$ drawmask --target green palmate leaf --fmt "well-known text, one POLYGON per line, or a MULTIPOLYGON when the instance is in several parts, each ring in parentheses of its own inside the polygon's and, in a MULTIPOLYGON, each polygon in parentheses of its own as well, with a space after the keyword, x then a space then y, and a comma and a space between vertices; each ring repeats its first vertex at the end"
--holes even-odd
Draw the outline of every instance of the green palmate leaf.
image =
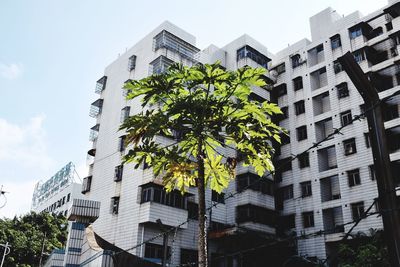
MULTIPOLYGON (((234 71, 226 71, 217 63, 186 67, 176 63, 164 74, 151 76, 141 80, 128 82, 125 87, 128 91, 128 99, 138 99, 142 101, 143 111, 128 118, 121 127, 127 134, 126 143, 130 149, 124 159, 126 163, 134 163, 137 169, 144 163, 151 167, 155 176, 162 179, 166 190, 171 191, 177 189, 183 193, 189 188, 203 183, 216 192, 221 192, 228 187, 230 181, 235 178, 235 166, 252 166, 257 174, 261 176, 274 170, 272 162, 273 148, 269 145, 270 141, 281 142, 281 135, 285 131, 271 121, 270 117, 282 113, 277 105, 268 102, 248 101, 253 86, 265 86, 264 69, 255 69, 247 67, 234 71), (237 150, 241 156, 232 156, 232 148, 237 150)), ((204 191, 199 190, 199 195, 204 195, 204 191)))

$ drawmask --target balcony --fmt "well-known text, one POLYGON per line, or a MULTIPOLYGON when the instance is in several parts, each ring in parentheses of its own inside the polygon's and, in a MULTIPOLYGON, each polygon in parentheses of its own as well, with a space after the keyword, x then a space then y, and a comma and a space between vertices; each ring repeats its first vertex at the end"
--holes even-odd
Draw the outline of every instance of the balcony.
MULTIPOLYGON (((89 141, 95 142, 97 140, 100 124, 97 124, 90 129, 89 141)), ((93 152, 95 152, 94 150, 93 152)), ((89 152, 88 153, 89 155, 89 152)))
POLYGON ((330 209, 325 209, 322 211, 323 215, 323 219, 324 229, 325 233, 330 234, 336 233, 340 233, 344 232, 342 207, 340 205, 339 207, 329 208, 330 209))
POLYGON ((320 179, 321 200, 321 202, 325 202, 333 200, 340 199, 341 197, 339 179, 338 175, 333 175, 335 176, 332 176, 320 179))
POLYGON ((163 30, 153 38, 153 50, 156 51, 162 48, 164 48, 168 50, 178 54, 183 58, 193 61, 194 61, 195 56, 200 50, 191 44, 165 30, 163 30))
POLYGON ((316 116, 322 114, 331 110, 329 95, 329 91, 326 92, 321 94, 317 96, 313 97, 313 106, 314 116, 316 116))
POLYGON ((319 171, 321 172, 336 168, 337 168, 337 165, 336 150, 334 145, 329 147, 321 149, 320 148, 317 152, 318 156, 318 163, 319 171))
POLYGON ((101 78, 96 82, 95 93, 100 94, 101 94, 101 92, 105 89, 107 80, 107 76, 104 76, 101 78))
POLYGON ((245 205, 236 206, 236 223, 241 226, 245 225, 248 228, 255 230, 259 230, 274 233, 275 229, 277 215, 275 211, 270 209, 265 208, 250 204, 245 205))
POLYGON ((400 2, 398 2, 393 5, 383 10, 385 13, 389 14, 392 18, 396 18, 396 17, 400 16, 400 2))
POLYGON ((324 49, 323 44, 321 44, 316 47, 308 51, 308 61, 309 67, 311 67, 320 63, 321 63, 325 60, 324 53, 324 49))
POLYGON ((311 90, 316 90, 320 88, 324 87, 328 84, 326 68, 324 67, 320 69, 311 73, 310 74, 311 90))
POLYGON ((150 75, 155 74, 160 74, 165 73, 168 69, 174 62, 174 61, 162 55, 158 57, 150 63, 149 73, 150 75))
MULTIPOLYGON (((183 209, 167 206, 159 203, 153 202, 145 202, 140 205, 140 210, 138 214, 140 214, 139 219, 139 223, 150 223, 157 224, 157 220, 161 220, 162 224, 167 226, 176 227, 181 223, 187 220, 188 216, 188 211, 183 209)), ((179 226, 180 228, 187 229, 188 226, 187 223, 179 226)))
POLYGON ((243 66, 257 67, 261 67, 267 69, 268 69, 268 63, 272 60, 266 56, 255 49, 248 45, 245 45, 245 46, 237 50, 237 64, 238 68, 245 67, 243 66))
POLYGON ((389 54, 387 50, 381 50, 375 47, 372 47, 369 46, 365 47, 365 54, 368 61, 369 61, 372 66, 380 63, 388 59, 389 58, 389 54))
POLYGON ((315 123, 315 129, 316 137, 316 141, 319 142, 323 140, 328 136, 334 132, 332 118, 328 118, 321 121, 315 123))
POLYGON ((103 105, 103 99, 98 99, 92 103, 91 106, 89 114, 90 117, 95 118, 96 118, 101 114, 103 105))

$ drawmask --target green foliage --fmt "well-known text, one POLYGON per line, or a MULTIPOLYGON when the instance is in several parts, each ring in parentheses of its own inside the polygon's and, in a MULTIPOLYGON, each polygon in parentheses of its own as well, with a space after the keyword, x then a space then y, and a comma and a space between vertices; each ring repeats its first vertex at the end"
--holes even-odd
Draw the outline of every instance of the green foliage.
POLYGON ((384 243, 383 235, 383 231, 376 231, 371 228, 369 235, 366 235, 362 233, 358 234, 346 243, 340 244, 338 254, 339 266, 344 267, 383 267, 390 266, 388 258, 387 250, 384 243))
MULTIPOLYGON (((44 237, 44 233, 46 233, 45 248, 43 253, 48 254, 55 248, 62 248, 67 238, 67 222, 64 216, 52 215, 48 213, 41 213, 39 214, 32 212, 29 214, 11 219, 0 219, 0 243, 4 244, 8 241, 11 248, 10 254, 7 254, 4 266, 12 266, 25 267, 36 266, 38 265, 44 237)), ((0 254, 3 255, 3 249, 0 247, 0 254)), ((44 255, 43 262, 47 259, 44 255)))
POLYGON ((127 99, 141 98, 143 111, 128 118, 120 128, 126 130, 128 134, 126 143, 133 145, 125 157, 125 162, 135 162, 137 168, 144 162, 153 169, 155 175, 162 177, 166 189, 170 191, 176 188, 183 192, 190 186, 195 186, 198 175, 198 167, 197 160, 199 156, 204 160, 206 186, 220 193, 235 176, 235 169, 239 159, 235 157, 229 157, 222 153, 222 148, 227 149, 231 148, 236 149, 243 158, 244 164, 253 166, 258 175, 262 176, 268 171, 275 171, 271 159, 273 151, 270 140, 280 141, 279 135, 284 131, 272 122, 270 117, 276 114, 281 114, 279 107, 272 103, 266 101, 262 103, 248 99, 253 86, 265 86, 264 69, 247 67, 234 71, 226 71, 217 63, 203 65, 199 64, 192 67, 186 67, 179 64, 172 65, 166 73, 159 75, 155 75, 136 81, 131 81, 124 86, 128 93, 127 99), (174 133, 179 133, 179 138, 167 145, 160 143, 155 139, 159 136, 174 138, 174 133))

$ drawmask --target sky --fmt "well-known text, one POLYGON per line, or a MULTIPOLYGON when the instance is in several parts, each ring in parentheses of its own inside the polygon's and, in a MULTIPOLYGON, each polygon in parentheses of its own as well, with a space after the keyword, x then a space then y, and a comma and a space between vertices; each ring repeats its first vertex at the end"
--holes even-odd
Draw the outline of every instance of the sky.
MULTIPOLYGON (((359 10, 366 15, 387 4, 387 0, 280 0, 205 0, 199 1, 167 0, 140 1, 134 0, 34 0, 0 0, 0 184, 7 193, 7 203, 0 211, 0 218, 23 214, 29 211, 35 182, 49 178, 70 161, 74 163, 81 178, 87 176, 86 153, 90 146, 88 139, 90 127, 96 122, 88 116, 90 104, 97 98, 94 90, 96 81, 103 76, 104 68, 162 22, 168 20, 197 37, 197 46, 204 49, 211 43, 221 47, 245 33, 263 43, 273 54, 303 38, 310 38, 309 17, 330 6, 343 16, 359 10)), ((4 198, 0 197, 0 208, 4 202, 4 198)))

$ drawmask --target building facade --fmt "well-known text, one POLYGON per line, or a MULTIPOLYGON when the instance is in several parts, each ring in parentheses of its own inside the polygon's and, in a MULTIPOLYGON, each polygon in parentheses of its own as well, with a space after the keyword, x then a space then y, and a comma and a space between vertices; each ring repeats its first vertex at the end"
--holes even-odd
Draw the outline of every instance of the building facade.
POLYGON ((72 204, 72 200, 75 198, 83 198, 84 196, 81 192, 82 185, 76 182, 76 173, 74 164, 70 162, 58 171, 58 172, 45 182, 38 182, 35 187, 32 200, 31 210, 38 213, 43 212, 47 212, 59 214, 66 216, 68 211, 72 204))
MULTIPOLYGON (((125 133, 118 130, 122 121, 130 115, 142 111, 138 100, 125 100, 124 82, 130 79, 140 79, 155 73, 163 73, 174 61, 188 65, 220 61, 223 67, 232 70, 245 66, 263 67, 269 70, 265 78, 275 84, 273 89, 254 88, 252 97, 274 101, 282 108, 284 115, 276 118, 280 125, 289 130, 289 136, 283 138, 283 143, 276 151, 276 172, 274 178, 267 173, 261 181, 251 169, 238 165, 237 179, 225 190, 225 194, 240 191, 235 197, 227 199, 210 191, 206 194, 207 206, 220 202, 208 216, 210 246, 209 250, 213 266, 255 266, 267 256, 271 259, 278 254, 289 256, 295 254, 310 260, 317 260, 334 265, 338 242, 370 205, 378 195, 366 120, 361 115, 354 122, 353 117, 364 113, 363 100, 336 59, 350 50, 365 73, 371 77, 382 98, 400 90, 400 75, 398 46, 400 42, 400 2, 392 1, 386 6, 364 18, 358 11, 342 18, 329 7, 310 18, 312 40, 303 39, 275 54, 270 53, 265 46, 245 34, 222 48, 212 45, 201 51, 195 45, 195 37, 168 22, 162 24, 107 67, 103 76, 97 82, 95 91, 99 98, 91 104, 90 114, 95 120, 90 135, 92 146, 88 152, 90 160, 89 175, 84 179, 82 191, 88 198, 101 202, 99 216, 93 225, 94 231, 107 241, 140 257, 161 263, 163 238, 156 238, 142 245, 147 240, 161 233, 165 227, 175 227, 197 213, 196 191, 191 189, 185 197, 174 191, 166 196, 151 170, 143 166, 136 170, 132 164, 122 165, 122 158, 128 149, 124 147, 125 133), (234 253, 270 242, 281 246, 265 246, 252 253, 234 253), (163 227, 156 222, 159 218, 163 227)), ((197 220, 193 219, 171 232, 169 239, 170 262, 173 266, 196 261, 197 220)), ((389 143, 394 177, 398 179, 400 164, 400 137, 399 98, 395 97, 384 104, 385 122, 389 143)), ((362 219, 354 230, 366 232, 371 228, 382 228, 381 217, 369 216, 362 219)), ((172 141, 160 137, 159 141, 167 144, 172 141)))

